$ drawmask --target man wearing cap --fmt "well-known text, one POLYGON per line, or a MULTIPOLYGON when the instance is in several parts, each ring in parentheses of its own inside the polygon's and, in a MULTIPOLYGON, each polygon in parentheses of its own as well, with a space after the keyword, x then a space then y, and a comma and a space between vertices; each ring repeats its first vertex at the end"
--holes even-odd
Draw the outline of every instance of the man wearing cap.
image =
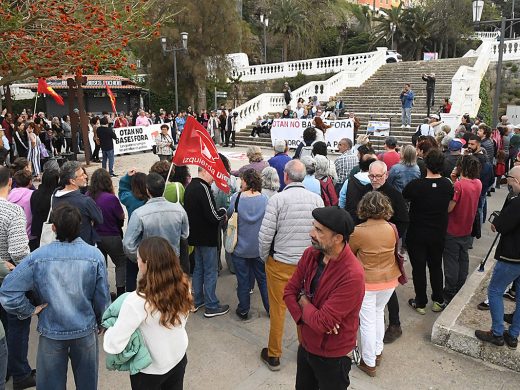
POLYGON ((286 184, 284 181, 284 171, 285 165, 292 159, 287 155, 288 148, 287 144, 285 140, 275 140, 274 145, 274 151, 275 155, 268 160, 269 165, 277 170, 279 176, 280 182, 280 187, 279 191, 282 191, 286 184))
POLYGON ((354 229, 354 223, 347 211, 334 206, 315 209, 312 213, 314 220, 310 234, 312 246, 305 250, 292 277, 285 288, 284 300, 291 315, 299 327, 300 341, 297 357, 296 389, 346 389, 350 383, 348 375, 351 367, 351 351, 355 348, 359 321, 359 313, 364 295, 364 273, 363 268, 350 249, 347 243, 348 238, 354 229))
POLYGON ((266 272, 268 295, 270 307, 270 323, 268 347, 261 350, 261 359, 271 371, 276 371, 280 369, 280 358, 282 354, 282 348, 283 330, 285 321, 286 307, 283 297, 285 286, 293 274, 302 255, 308 246, 309 242, 309 234, 313 225, 313 210, 324 205, 321 196, 306 190, 302 182, 306 174, 306 166, 299 160, 290 160, 284 167, 284 181, 286 185, 284 190, 270 198, 266 210, 259 233, 259 248, 260 258, 266 262, 266 272))
POLYGON ((461 151, 466 142, 464 139, 454 138, 448 144, 448 153, 444 156, 446 156, 445 164, 445 168, 443 172, 443 176, 449 178, 459 159, 461 155, 461 151))
POLYGON ((384 148, 385 152, 379 154, 378 159, 386 164, 388 170, 390 170, 393 165, 400 163, 400 154, 396 151, 397 143, 397 139, 391 136, 386 138, 384 148))

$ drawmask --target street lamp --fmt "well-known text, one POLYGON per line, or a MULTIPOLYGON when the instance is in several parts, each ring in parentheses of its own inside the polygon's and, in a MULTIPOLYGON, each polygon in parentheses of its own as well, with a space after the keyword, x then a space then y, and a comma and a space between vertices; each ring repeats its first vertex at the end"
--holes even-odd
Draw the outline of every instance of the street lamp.
POLYGON ((264 64, 268 63, 267 62, 267 45, 266 30, 268 26, 269 22, 269 20, 268 15, 260 14, 260 21, 263 26, 264 34, 264 64))
POLYGON ((393 51, 394 43, 394 34, 396 30, 396 26, 395 23, 391 22, 390 22, 391 40, 391 48, 393 51))
POLYGON ((182 31, 181 36, 181 45, 182 46, 178 47, 172 44, 172 46, 168 45, 166 37, 161 37, 161 45, 164 57, 167 53, 171 52, 173 53, 174 67, 174 79, 175 95, 175 99, 176 115, 179 111, 178 100, 178 86, 177 75, 176 52, 178 51, 185 52, 187 51, 188 37, 188 33, 182 31))

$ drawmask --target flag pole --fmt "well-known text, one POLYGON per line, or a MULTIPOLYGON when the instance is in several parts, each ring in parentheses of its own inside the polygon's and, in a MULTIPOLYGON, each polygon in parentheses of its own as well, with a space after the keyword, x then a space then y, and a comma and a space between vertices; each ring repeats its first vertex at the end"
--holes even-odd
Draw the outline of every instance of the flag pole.
POLYGON ((38 92, 36 92, 35 103, 34 102, 33 117, 36 113, 36 109, 38 97, 38 92))
MULTIPOLYGON (((166 190, 166 187, 169 181, 170 175, 172 171, 174 166, 173 161, 173 155, 172 157, 172 161, 170 161, 170 167, 168 173, 168 175, 166 177, 166 181, 163 193, 163 198, 166 190)), ((179 201, 178 198, 177 201, 179 201)))

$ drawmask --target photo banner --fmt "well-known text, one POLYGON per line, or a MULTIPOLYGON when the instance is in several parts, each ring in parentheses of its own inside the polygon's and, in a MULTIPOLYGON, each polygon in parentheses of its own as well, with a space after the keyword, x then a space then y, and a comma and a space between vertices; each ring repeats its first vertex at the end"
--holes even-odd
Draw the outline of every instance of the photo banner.
MULTIPOLYGON (((303 139, 303 131, 309 127, 313 127, 312 119, 274 119, 271 129, 271 139, 274 146, 275 140, 282 139, 286 141, 289 148, 295 150, 303 139)), ((338 142, 343 138, 348 138, 353 141, 354 135, 354 121, 350 119, 345 119, 343 120, 324 120, 325 123, 331 126, 325 133, 325 141, 327 144, 327 148, 331 150, 337 150, 338 142)))
POLYGON ((370 135, 382 137, 388 137, 390 134, 390 122, 386 121, 369 121, 367 127, 367 133, 370 135))
MULTIPOLYGON (((155 143, 155 137, 159 135, 162 124, 156 124, 148 126, 142 126, 122 127, 113 129, 117 137, 114 141, 114 154, 119 154, 136 152, 150 150, 155 143)), ((171 137, 171 126, 169 133, 171 137)), ((170 123, 164 123, 169 126, 170 126, 170 123)))

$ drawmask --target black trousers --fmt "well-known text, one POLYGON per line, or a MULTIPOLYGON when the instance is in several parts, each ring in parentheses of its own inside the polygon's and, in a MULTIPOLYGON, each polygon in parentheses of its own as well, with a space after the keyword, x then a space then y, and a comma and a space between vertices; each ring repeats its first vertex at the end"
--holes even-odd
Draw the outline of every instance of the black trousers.
POLYGON ((312 354, 307 351, 300 345, 298 349, 297 357, 296 390, 340 390, 347 389, 350 383, 349 374, 352 362, 350 358, 346 356, 337 358, 330 358, 322 357, 312 354))
POLYGON ((432 291, 431 300, 441 303, 444 301, 443 294, 443 281, 442 258, 444 247, 444 240, 421 240, 423 241, 407 239, 407 247, 412 267, 412 272, 416 303, 417 307, 425 307, 428 301, 427 294, 427 284, 426 267, 428 266, 430 278, 430 283, 432 291))
POLYGON ((233 148, 235 145, 235 131, 226 131, 225 137, 226 136, 225 142, 225 146, 229 146, 229 141, 231 137, 231 139, 233 148))
POLYGON ((155 375, 140 373, 130 376, 131 386, 132 390, 183 390, 183 382, 187 361, 187 357, 185 354, 183 358, 172 370, 162 375, 155 375))

